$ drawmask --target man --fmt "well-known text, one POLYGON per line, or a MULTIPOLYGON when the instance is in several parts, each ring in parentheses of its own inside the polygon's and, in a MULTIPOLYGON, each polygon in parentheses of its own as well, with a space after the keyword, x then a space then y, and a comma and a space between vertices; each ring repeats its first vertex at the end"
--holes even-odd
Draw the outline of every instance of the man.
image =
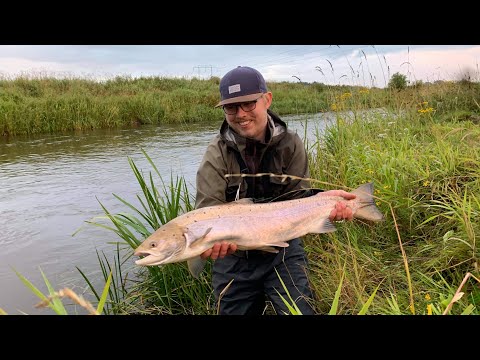
MULTIPOLYGON (((248 174, 267 173, 292 175, 302 178, 309 178, 309 172, 307 155, 303 142, 297 134, 287 128, 285 123, 269 109, 272 103, 272 96, 261 73, 250 67, 239 66, 223 76, 219 87, 221 100, 215 107, 222 107, 225 117, 218 134, 210 141, 197 173, 196 184, 197 190, 195 207, 200 208, 229 202, 244 198, 253 198, 255 202, 287 200, 311 195, 309 181, 289 178, 285 179, 272 176, 247 177, 235 176, 224 177, 228 174, 248 174)), ((226 242, 218 243, 201 255, 202 259, 214 259, 212 277, 215 298, 219 304, 219 314, 263 314, 266 306, 265 295, 271 301, 277 314, 289 313, 278 293, 289 300, 276 271, 285 284, 290 295, 303 314, 315 314, 311 302, 312 296, 306 271, 307 261, 300 238, 289 240, 289 247, 279 249, 278 254, 257 250, 239 251, 236 244, 226 242)), ((329 217, 331 221, 353 218, 352 211, 340 201, 329 217)), ((356 196, 342 190, 330 190, 331 195, 341 196, 348 200, 356 196)))

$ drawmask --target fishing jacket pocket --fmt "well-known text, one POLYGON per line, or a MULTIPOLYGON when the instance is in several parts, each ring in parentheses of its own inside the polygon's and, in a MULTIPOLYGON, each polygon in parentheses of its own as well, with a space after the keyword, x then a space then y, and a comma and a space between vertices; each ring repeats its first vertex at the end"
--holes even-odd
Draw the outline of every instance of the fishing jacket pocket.
POLYGON ((247 197, 247 185, 243 177, 239 177, 229 182, 225 191, 225 197, 227 202, 235 201, 238 192, 239 199, 247 197), (239 187, 240 185, 240 189, 239 191, 239 187))

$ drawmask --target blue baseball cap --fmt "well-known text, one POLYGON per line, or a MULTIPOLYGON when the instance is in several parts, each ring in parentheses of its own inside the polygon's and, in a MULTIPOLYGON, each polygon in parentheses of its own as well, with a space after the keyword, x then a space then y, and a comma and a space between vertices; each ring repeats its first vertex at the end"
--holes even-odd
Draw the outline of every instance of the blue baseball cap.
POLYGON ((218 107, 226 104, 246 102, 255 100, 264 93, 268 92, 266 83, 261 73, 251 67, 243 66, 238 66, 224 75, 221 80, 219 88, 221 97, 221 101, 214 107, 218 107))

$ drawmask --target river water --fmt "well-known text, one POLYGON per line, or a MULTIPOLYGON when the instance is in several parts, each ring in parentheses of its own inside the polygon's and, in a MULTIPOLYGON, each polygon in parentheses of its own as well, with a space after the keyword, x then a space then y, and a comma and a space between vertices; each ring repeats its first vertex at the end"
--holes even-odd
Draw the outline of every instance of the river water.
MULTIPOLYGON (((171 175, 184 177, 192 196, 194 194, 195 174, 208 143, 218 131, 219 124, 197 124, 146 126, 131 129, 97 130, 91 132, 8 138, 0 138, 0 308, 9 314, 54 314, 50 309, 37 309, 33 306, 40 301, 22 282, 16 272, 24 276, 46 295, 48 291, 41 274, 41 270, 56 291, 67 286, 81 294, 87 287, 76 266, 91 279, 103 280, 96 252, 113 253, 114 247, 110 242, 121 240, 115 233, 85 222, 104 215, 100 202, 112 213, 134 213, 111 194, 116 195, 137 206, 136 195, 142 193, 127 159, 132 159, 140 170, 147 174, 153 170, 143 154, 141 148, 150 156, 168 185, 171 175)), ((310 114, 284 117, 289 127, 297 131, 307 145, 316 140, 316 132, 321 133, 334 118, 332 114, 310 114)), ((74 308, 68 313, 82 313, 81 309, 74 308)))

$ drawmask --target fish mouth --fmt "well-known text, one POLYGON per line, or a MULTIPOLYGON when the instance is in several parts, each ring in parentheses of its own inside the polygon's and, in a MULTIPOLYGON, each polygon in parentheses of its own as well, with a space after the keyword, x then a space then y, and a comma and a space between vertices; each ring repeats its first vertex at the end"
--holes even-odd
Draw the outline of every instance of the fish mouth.
POLYGON ((137 265, 160 265, 165 261, 165 257, 159 257, 152 254, 146 253, 140 253, 134 255, 140 256, 144 256, 144 257, 135 261, 136 266, 137 265))
POLYGON ((160 259, 149 251, 146 251, 138 250, 133 253, 133 255, 142 257, 141 259, 135 260, 135 264, 140 265, 155 265, 160 262, 163 261, 163 258, 160 259))
POLYGON ((157 265, 161 265, 167 263, 171 259, 173 255, 167 256, 164 255, 166 254, 158 255, 154 254, 148 251, 138 251, 133 254, 136 256, 143 256, 143 258, 136 260, 135 263, 137 265, 150 266, 157 265))
POLYGON ((136 249, 138 250, 135 250, 133 255, 136 256, 142 256, 155 255, 150 252, 151 251, 147 251, 136 249))

